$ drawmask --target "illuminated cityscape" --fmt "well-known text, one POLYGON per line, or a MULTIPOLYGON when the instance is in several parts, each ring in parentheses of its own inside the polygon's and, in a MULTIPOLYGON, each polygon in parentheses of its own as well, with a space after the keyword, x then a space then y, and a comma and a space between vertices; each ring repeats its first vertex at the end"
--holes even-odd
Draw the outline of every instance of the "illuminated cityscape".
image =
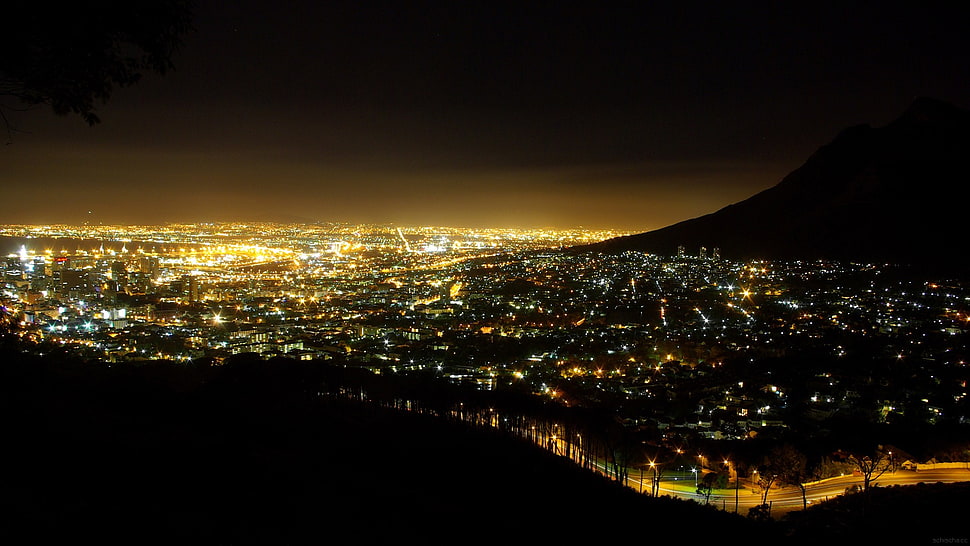
MULTIPOLYGON (((317 395, 433 415, 521 438, 642 494, 671 496, 750 515, 773 505, 776 518, 861 486, 853 453, 839 456, 836 447, 854 434, 865 443, 880 426, 907 430, 952 430, 967 424, 970 413, 967 397, 970 291, 962 279, 924 278, 888 264, 734 260, 716 248, 680 249, 671 257, 631 251, 615 254, 578 251, 584 245, 625 234, 613 231, 480 229, 384 225, 227 223, 153 226, 2 226, 0 233, 5 249, 1 306, 5 328, 19 339, 19 350, 37 357, 75 358, 125 369, 159 361, 191 371, 258 359, 277 369, 285 360, 363 373, 365 383, 323 382, 317 395), (478 402, 474 393, 523 393, 539 404, 607 412, 612 420, 598 425, 540 410, 478 402), (758 474, 783 469, 758 463, 759 453, 793 441, 813 457, 812 466, 773 485, 758 474), (400 390, 410 377, 451 385, 463 392, 445 404, 414 392, 385 398, 379 379, 400 390), (618 424, 627 445, 608 440, 618 424)), ((966 482, 967 441, 960 435, 928 444, 881 436, 873 482, 909 485, 931 476, 939 482, 966 482)))
POLYGON ((461 311, 481 308, 492 288, 505 281, 504 262, 545 249, 558 249, 614 236, 616 232, 483 230, 332 225, 307 226, 223 224, 134 228, 69 226, 40 227, 12 226, 2 230, 9 240, 27 241, 5 260, 5 308, 22 323, 31 338, 87 348, 113 361, 143 358, 188 359, 250 352, 273 354, 298 352, 305 358, 321 357, 338 347, 341 352, 352 353, 349 342, 405 332, 415 340, 419 329, 432 328, 439 335, 470 330, 472 321, 461 311), (166 339, 165 347, 148 341, 154 331, 166 339), (70 245, 70 250, 60 247, 34 248, 41 242, 70 245), (442 321, 443 314, 460 319, 442 321), (406 329, 397 323, 412 322, 406 329))
POLYGON ((721 3, 417 3, 142 0, 134 3, 11 3, 3 12, 11 23, 0 39, 0 189, 0 425, 5 443, 3 541, 198 544, 337 544, 573 543, 579 540, 824 544, 967 544, 966 499, 970 492, 970 246, 959 210, 970 150, 967 7, 910 3, 744 6, 721 3))
POLYGON ((7 226, 0 232, 14 249, 4 261, 3 309, 6 317, 39 352, 57 347, 109 362, 156 360, 221 362, 233 355, 283 356, 304 360, 333 360, 381 374, 433 369, 446 379, 487 390, 517 381, 537 395, 576 405, 603 404, 617 408, 623 418, 679 436, 737 439, 790 426, 793 415, 820 425, 841 410, 863 411, 877 422, 967 422, 966 369, 970 295, 964 282, 900 277, 890 265, 814 262, 733 261, 715 249, 680 250, 677 256, 659 256, 633 252, 611 255, 570 252, 571 247, 620 235, 616 232, 487 230, 359 225, 200 224, 153 227, 7 226), (772 370, 772 359, 812 358, 798 370, 772 370), (839 362, 868 362, 864 378, 839 362), (877 395, 867 385, 880 380, 886 388, 877 395))

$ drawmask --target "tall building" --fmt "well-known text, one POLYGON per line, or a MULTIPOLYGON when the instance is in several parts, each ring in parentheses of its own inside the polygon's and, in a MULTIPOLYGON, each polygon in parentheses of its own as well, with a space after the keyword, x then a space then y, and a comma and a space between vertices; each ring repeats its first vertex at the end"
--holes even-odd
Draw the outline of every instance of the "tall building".
POLYGON ((199 301, 199 277, 195 275, 188 276, 188 285, 187 294, 189 302, 195 302, 199 301))
POLYGON ((125 263, 120 261, 116 261, 111 264, 111 277, 114 287, 117 292, 127 292, 128 274, 125 263))
POLYGON ((155 256, 142 256, 139 265, 140 271, 148 274, 151 280, 155 280, 159 277, 160 263, 159 258, 155 256))

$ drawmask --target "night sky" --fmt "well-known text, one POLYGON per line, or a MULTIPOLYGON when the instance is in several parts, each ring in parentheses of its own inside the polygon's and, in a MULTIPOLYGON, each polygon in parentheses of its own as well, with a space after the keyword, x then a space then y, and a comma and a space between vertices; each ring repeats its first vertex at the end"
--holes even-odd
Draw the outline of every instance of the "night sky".
POLYGON ((79 117, 57 117, 42 106, 27 112, 4 111, 17 128, 0 150, 3 223, 149 223, 245 220, 369 222, 466 227, 580 227, 649 230, 714 211, 773 185, 845 127, 865 123, 880 127, 898 117, 917 96, 929 96, 970 108, 970 20, 967 9, 926 2, 817 3, 659 2, 523 2, 199 1, 193 31, 174 60, 176 71, 119 90, 97 111, 103 123, 89 128, 79 117))

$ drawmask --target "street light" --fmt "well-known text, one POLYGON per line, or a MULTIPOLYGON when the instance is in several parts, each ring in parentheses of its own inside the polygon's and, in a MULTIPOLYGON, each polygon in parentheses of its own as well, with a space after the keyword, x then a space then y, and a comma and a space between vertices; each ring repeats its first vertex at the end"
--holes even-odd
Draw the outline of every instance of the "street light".
POLYGON ((739 498, 739 494, 740 474, 735 470, 735 483, 736 485, 735 490, 736 494, 735 505, 735 513, 738 513, 739 498))
MULTIPOLYGON (((740 475, 735 467, 734 475, 735 473, 735 490, 736 494, 735 505, 735 513, 739 512, 738 511, 739 499, 739 489, 740 475)), ((728 467, 729 475, 729 479, 731 474, 731 467, 729 459, 725 459, 724 464, 728 467)))

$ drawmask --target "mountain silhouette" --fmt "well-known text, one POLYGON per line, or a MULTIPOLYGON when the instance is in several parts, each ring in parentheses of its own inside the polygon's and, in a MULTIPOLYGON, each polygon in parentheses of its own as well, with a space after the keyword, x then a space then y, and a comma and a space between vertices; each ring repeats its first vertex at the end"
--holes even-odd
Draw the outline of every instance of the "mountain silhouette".
POLYGON ((800 167, 786 176, 775 186, 715 212, 650 232, 611 239, 600 243, 574 248, 579 251, 619 252, 633 250, 672 256, 680 245, 695 255, 702 246, 711 251, 716 247, 722 257, 736 259, 833 260, 967 268, 970 263, 965 227, 962 187, 967 184, 970 153, 970 112, 938 100, 919 97, 898 119, 883 127, 857 126, 844 129, 832 142, 820 148, 800 167))

